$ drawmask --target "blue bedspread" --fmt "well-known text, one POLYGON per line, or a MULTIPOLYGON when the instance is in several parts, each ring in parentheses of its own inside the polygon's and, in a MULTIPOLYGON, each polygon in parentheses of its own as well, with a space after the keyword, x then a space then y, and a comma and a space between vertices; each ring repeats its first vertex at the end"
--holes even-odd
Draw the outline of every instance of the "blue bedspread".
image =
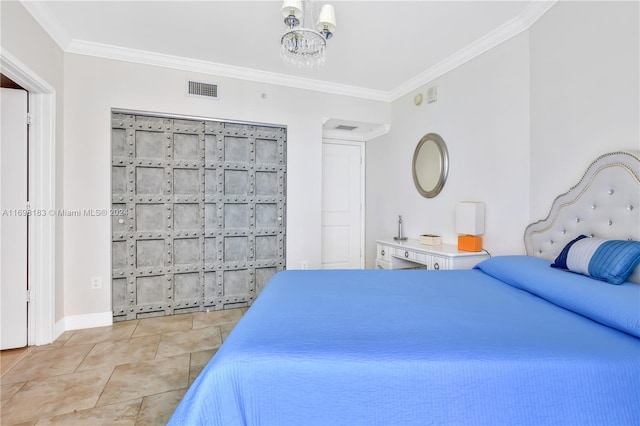
POLYGON ((188 391, 170 421, 170 425, 476 425, 519 424, 606 425, 640 424, 640 339, 640 286, 628 283, 616 287, 563 271, 548 268, 548 261, 522 256, 492 258, 471 271, 284 271, 274 277, 188 391))

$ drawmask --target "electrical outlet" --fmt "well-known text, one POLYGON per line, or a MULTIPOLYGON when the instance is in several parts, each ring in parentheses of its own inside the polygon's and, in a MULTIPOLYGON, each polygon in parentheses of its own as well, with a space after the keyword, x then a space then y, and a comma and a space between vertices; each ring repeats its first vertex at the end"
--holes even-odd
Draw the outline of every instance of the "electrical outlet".
POLYGON ((91 279, 90 283, 91 289, 98 289, 102 288, 102 280, 100 276, 93 276, 95 277, 91 277, 91 279))
POLYGON ((306 260, 301 262, 301 269, 306 270, 308 269, 308 260, 307 262, 306 260))

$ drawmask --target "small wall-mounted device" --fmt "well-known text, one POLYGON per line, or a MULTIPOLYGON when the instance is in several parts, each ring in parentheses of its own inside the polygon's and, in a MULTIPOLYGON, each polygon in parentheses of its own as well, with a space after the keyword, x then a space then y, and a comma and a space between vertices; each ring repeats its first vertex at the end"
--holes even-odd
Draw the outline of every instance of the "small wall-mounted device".
POLYGON ((437 90, 437 86, 433 86, 427 89, 427 102, 429 103, 433 103, 437 101, 438 92, 437 90))

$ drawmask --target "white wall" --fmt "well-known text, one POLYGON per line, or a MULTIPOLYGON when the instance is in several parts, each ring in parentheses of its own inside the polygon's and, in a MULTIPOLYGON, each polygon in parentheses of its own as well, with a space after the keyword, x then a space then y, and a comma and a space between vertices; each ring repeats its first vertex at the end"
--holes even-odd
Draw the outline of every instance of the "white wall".
POLYGON ((403 215, 408 236, 416 238, 422 232, 441 234, 445 242, 455 242, 454 223, 455 202, 466 199, 485 201, 487 205, 487 219, 484 246, 494 254, 523 253, 522 237, 525 225, 545 217, 554 198, 576 184, 590 163, 599 155, 616 150, 640 150, 640 43, 639 2, 561 1, 553 7, 526 32, 452 71, 417 91, 392 103, 392 129, 389 135, 367 143, 367 267, 374 267, 375 239, 395 234, 398 213, 403 215), (451 161, 449 178, 441 195, 432 200, 420 198, 414 187, 411 175, 412 151, 422 135, 429 132, 439 133, 448 145, 451 161), (411 101, 416 92, 424 93, 432 85, 438 85, 439 102, 415 107, 411 101))
POLYGON ((640 67, 639 2, 563 2, 558 3, 530 28, 531 64, 531 176, 530 192, 531 220, 535 221, 545 217, 555 196, 567 190, 578 182, 588 165, 599 155, 616 150, 640 150, 640 67))
MULTIPOLYGON (((24 8, 19 2, 15 1, 0 1, 1 29, 0 40, 2 47, 33 71, 43 80, 55 89, 56 138, 56 205, 61 205, 63 198, 62 172, 63 168, 64 134, 63 122, 64 112, 64 82, 63 71, 64 53, 24 8)), ((60 284, 64 281, 63 270, 63 255, 64 251, 62 233, 63 221, 57 218, 56 222, 55 255, 55 263, 56 277, 55 281, 42 284, 55 287, 55 321, 63 317, 64 287, 60 284)), ((31 182, 32 186, 38 182, 31 182)))
POLYGON ((494 254, 522 252, 522 231, 528 219, 528 194, 529 76, 528 33, 523 33, 437 79, 428 85, 393 102, 390 134, 367 143, 367 197, 366 201, 367 241, 367 267, 373 267, 375 256, 375 239, 396 235, 398 215, 402 214, 406 236, 416 239, 422 232, 442 235, 444 243, 458 244, 455 229, 455 206, 457 202, 467 200, 484 201, 486 205, 486 231, 484 237, 484 247, 494 254), (448 179, 440 195, 431 199, 423 198, 414 187, 411 169, 414 150, 421 137, 428 133, 438 133, 448 146, 450 165, 448 179), (438 101, 415 106, 413 100, 414 94, 420 92, 426 95, 427 88, 436 85, 438 90, 438 101))
MULTIPOLYGON (((555 195, 577 182, 587 165, 598 155, 616 149, 640 149, 639 43, 638 2, 559 2, 527 31, 441 77, 429 85, 388 104, 314 92, 70 54, 64 54, 18 2, 2 2, 2 45, 57 90, 57 206, 65 209, 108 208, 110 189, 110 108, 123 108, 288 125, 288 153, 287 266, 294 269, 305 259, 311 268, 320 266, 320 193, 322 119, 332 117, 355 121, 392 123, 391 133, 367 142, 367 195, 366 218, 367 267, 373 267, 375 239, 395 234, 398 213, 404 216, 407 235, 414 237, 424 232, 440 233, 447 242, 455 242, 454 211, 456 202, 471 199, 487 202, 485 245, 493 254, 522 253, 522 230, 527 223, 543 217, 555 195), (448 144, 451 161, 449 178, 441 195, 432 200, 419 197, 411 177, 411 158, 419 138, 429 132, 439 133, 448 144), (213 101, 184 96, 184 83, 190 77, 220 82, 222 101, 213 101), (414 94, 434 84, 438 86, 439 102, 415 107, 412 102, 414 94)), ((68 218, 58 220, 56 246, 56 318, 104 313, 111 309, 108 279, 110 275, 110 226, 108 218, 68 218), (90 276, 102 275, 106 286, 101 290, 89 290, 90 276)))
MULTIPOLYGON (((389 122, 390 105, 386 103, 206 75, 199 75, 190 72, 72 54, 65 56, 65 103, 64 209, 108 208, 110 204, 111 167, 110 162, 110 108, 117 108, 286 125, 288 129, 287 148, 287 268, 296 269, 306 260, 311 268, 320 268, 321 155, 323 118, 338 118, 348 120, 385 123, 389 122), (220 100, 203 99, 184 95, 188 78, 219 83, 220 100)), ((109 284, 98 290, 90 290, 90 277, 100 275, 107 284, 110 276, 110 218, 70 217, 65 219, 64 237, 65 251, 64 271, 65 275, 65 316, 73 316, 111 311, 111 298, 109 284)))

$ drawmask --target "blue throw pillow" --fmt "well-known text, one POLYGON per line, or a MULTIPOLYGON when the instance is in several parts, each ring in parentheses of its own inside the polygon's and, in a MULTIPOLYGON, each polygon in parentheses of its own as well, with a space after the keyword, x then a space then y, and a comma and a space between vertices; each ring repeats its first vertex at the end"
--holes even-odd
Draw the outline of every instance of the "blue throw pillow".
POLYGON ((581 235, 568 243, 551 266, 555 268, 563 269, 615 284, 621 284, 626 280, 640 262, 640 241, 608 240, 597 238, 591 238, 581 235))

